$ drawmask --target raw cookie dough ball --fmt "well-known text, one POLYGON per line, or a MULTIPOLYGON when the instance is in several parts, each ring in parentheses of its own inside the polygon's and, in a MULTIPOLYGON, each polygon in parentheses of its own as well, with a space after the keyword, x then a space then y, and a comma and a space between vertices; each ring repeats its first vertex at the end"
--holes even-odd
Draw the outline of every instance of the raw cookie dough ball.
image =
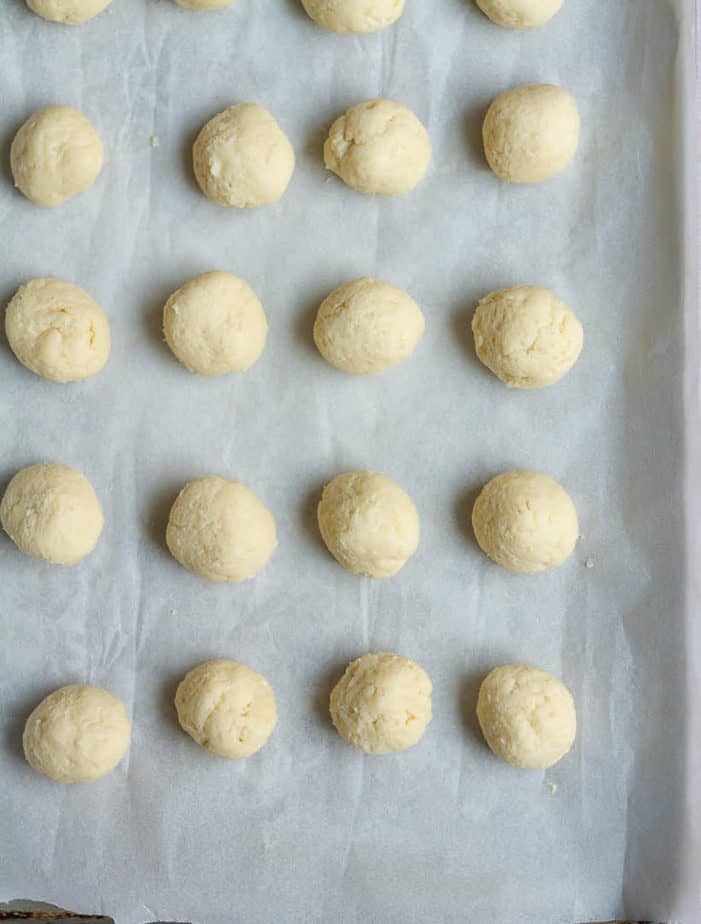
POLYGON ((324 160, 326 168, 338 175, 347 185, 361 192, 387 196, 397 195, 414 188, 426 172, 431 156, 431 146, 427 130, 411 110, 395 102, 383 98, 355 104, 332 124, 324 148, 324 160))
POLYGON ((54 463, 33 465, 17 472, 9 483, 0 504, 0 521, 3 528, 20 550, 33 557, 43 559, 55 564, 70 565, 77 563, 95 549, 104 525, 102 509, 90 482, 79 472, 65 465, 54 463))
POLYGON ((88 21, 97 15, 110 4, 111 0, 26 0, 28 8, 46 20, 71 25, 79 25, 88 21))
POLYGON ((392 24, 401 16, 406 0, 301 0, 308 15, 322 28, 338 33, 355 34, 372 33, 392 24))
POLYGON ((491 293, 481 300, 471 321, 478 358, 508 386, 529 389, 541 388, 555 383, 567 373, 579 357, 583 344, 583 331, 580 322, 563 301, 546 289, 533 286, 518 286, 491 293))
POLYGON ((333 689, 330 699, 330 711, 333 723, 341 736, 350 744, 366 753, 377 754, 400 751, 413 746, 421 739, 432 716, 431 696, 432 686, 429 676, 417 663, 401 655, 381 652, 364 655, 350 663, 341 679, 333 689))
POLYGON ((353 573, 373 578, 391 577, 402 568, 418 547, 420 532, 418 513, 409 496, 394 482, 383 475, 369 472, 352 472, 338 475, 324 488, 318 508, 318 521, 322 537, 328 549, 338 562, 353 573))
POLYGON ((121 761, 129 746, 131 726, 125 707, 120 699, 104 689, 86 684, 75 684, 58 689, 45 698, 34 710, 26 721, 23 737, 24 754, 31 767, 54 781, 65 783, 89 782, 105 776, 121 761))
POLYGON ((180 725, 199 745, 214 754, 231 759, 247 758, 261 749, 268 739, 277 722, 276 700, 272 689, 266 678, 244 665, 223 658, 202 663, 189 672, 177 688, 175 703, 180 725))
POLYGON ((215 10, 223 8, 231 4, 234 0, 176 0, 176 2, 183 7, 194 10, 215 10))
POLYGON ((483 551, 498 564, 513 572, 534 573, 562 564, 573 551, 579 535, 577 514, 573 503, 566 491, 555 481, 544 474, 528 471, 514 471, 497 476, 485 485, 474 504, 472 522, 476 538, 483 551))
POLYGON ((265 345, 268 327, 263 307, 248 283, 227 272, 213 271, 195 277, 170 296, 164 308, 163 325, 166 341, 177 358, 191 371, 207 376, 215 376, 247 370, 258 360, 265 345))
POLYGON ((562 7, 564 0, 477 0, 478 6, 491 20, 501 26, 517 28, 529 28, 542 25, 551 19, 562 7))
POLYGON ((53 106, 35 112, 17 132, 11 146, 11 169, 16 187, 35 204, 47 207, 55 207, 93 185, 103 166, 103 147, 99 136, 90 121, 78 111, 66 106, 53 106))
POLYGON ((238 482, 213 475, 209 475, 190 482, 182 489, 171 509, 166 535, 168 548, 179 563, 198 576, 214 582, 241 582, 251 577, 266 564, 277 545, 276 527, 273 516, 250 489, 238 482))
POLYGON ((221 205, 242 208, 254 207, 274 203, 284 194, 294 170, 295 156, 291 143, 271 113, 260 105, 244 103, 232 106, 215 116, 201 130, 193 146, 194 171, 202 192, 211 200, 221 205))
POLYGON ((346 284, 331 292, 320 306, 314 326, 314 340, 322 356, 334 367, 353 374, 368 374, 380 372, 409 357, 423 335, 425 324, 424 317, 419 307, 404 290, 380 281, 365 277, 346 284))
POLYGON ((517 183, 539 183, 562 172, 574 156, 578 145, 580 130, 580 119, 574 98, 562 88, 548 84, 534 84, 513 89, 498 96, 489 107, 483 126, 483 140, 486 157, 490 167, 501 179, 517 183))
POLYGON ((53 278, 33 279, 20 288, 8 304, 5 319, 5 327, 9 345, 19 361, 33 372, 50 380, 63 383, 85 379, 100 371, 108 359, 111 342, 108 319, 98 304, 87 292, 75 285, 53 278))
POLYGON ((544 769, 552 766, 569 752, 576 737, 576 712, 571 693, 558 679, 544 671, 523 665, 506 665, 492 670, 480 686, 477 708, 478 720, 487 743, 494 753, 508 763, 524 769, 544 769))

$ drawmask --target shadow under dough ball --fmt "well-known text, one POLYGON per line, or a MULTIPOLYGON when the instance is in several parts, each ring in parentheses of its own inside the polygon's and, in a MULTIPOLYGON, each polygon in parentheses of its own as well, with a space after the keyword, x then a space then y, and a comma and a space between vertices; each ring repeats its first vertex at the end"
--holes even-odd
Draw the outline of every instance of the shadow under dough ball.
POLYGON ((35 112, 19 129, 13 140, 10 153, 11 167, 15 185, 24 195, 37 205, 53 208, 92 186, 103 167, 104 154, 101 140, 91 122, 77 110, 67 106, 53 106, 35 112))
POLYGON ((318 25, 327 30, 345 34, 357 34, 372 33, 391 25, 397 21, 404 10, 405 0, 302 0, 305 11, 318 25))

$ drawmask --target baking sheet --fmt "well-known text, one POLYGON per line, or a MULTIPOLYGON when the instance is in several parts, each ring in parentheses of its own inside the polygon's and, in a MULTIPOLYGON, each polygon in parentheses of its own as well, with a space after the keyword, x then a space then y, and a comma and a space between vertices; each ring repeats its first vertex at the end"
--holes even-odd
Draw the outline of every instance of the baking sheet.
POLYGON ((697 725, 691 556, 699 552, 684 453, 701 452, 684 425, 698 419, 698 383, 689 365, 698 355, 698 322, 682 310, 694 295, 690 255, 691 2, 659 0, 570 0, 548 27, 526 34, 496 29, 466 0, 410 1, 397 27, 359 40, 323 33, 289 0, 241 1, 223 12, 196 15, 165 0, 114 0, 109 12, 80 29, 59 28, 30 14, 19 0, 4 0, 0 16, 1 296, 32 276, 57 275, 86 287, 109 312, 113 333, 113 357, 97 379, 64 387, 43 381, 17 365, 3 340, 0 355, 1 479, 35 461, 62 461, 85 471, 103 502, 107 524, 97 551, 79 567, 65 570, 32 561, 0 540, 2 670, 0 674, 0 898, 33 898, 114 916, 118 924, 174 919, 196 922, 347 921, 555 924, 620 917, 697 920, 698 886, 692 739, 697 725), (258 493, 277 518, 280 545, 267 569, 242 586, 209 586, 180 568, 166 553, 163 537, 168 508, 184 481, 211 472, 238 478, 258 493), (471 311, 482 293, 520 282, 543 284, 566 298, 586 327, 583 357, 562 384, 537 394, 506 391, 474 358, 468 334, 471 311), (471 535, 468 515, 475 490, 493 474, 513 467, 545 470, 567 486, 578 507, 583 538, 567 566, 533 578, 507 575, 479 554, 471 535), (244 376, 208 381, 187 374, 160 340, 160 311, 167 295, 190 276, 216 267, 248 278, 265 305, 271 332, 261 361, 244 376), (313 514, 322 484, 339 471, 371 468, 395 478, 415 499, 423 521, 420 551, 395 580, 372 583, 339 569, 320 543, 313 514), (30 709, 52 688, 79 680, 106 686, 124 699, 133 718, 132 750, 113 775, 91 786, 59 787, 32 773, 21 757, 21 728, 30 709), (397 650, 420 661, 434 678, 434 719, 421 745, 401 755, 372 759, 348 749, 328 724, 327 694, 347 659, 376 648, 397 650), (580 733, 572 754, 550 772, 517 772, 494 759, 477 734, 473 710, 479 681, 492 665, 530 661, 563 677, 576 698, 580 733), (243 213, 220 209, 199 195, 190 170, 190 145, 200 124, 230 103, 249 100, 269 106, 294 142, 298 168, 285 198, 275 206, 243 213), (352 379, 327 366, 312 348, 311 327, 318 301, 335 285, 365 273, 405 287, 424 307, 428 330, 413 359, 380 378, 352 379), (435 144, 431 172, 413 194, 385 202, 355 194, 324 172, 320 151, 326 127, 348 104, 380 95, 403 101, 423 119, 435 144), (491 97, 514 84, 555 82, 575 93, 584 129, 578 160, 561 178, 538 188, 504 186, 487 171, 480 154, 480 120, 491 97), (176 683, 195 662, 218 655, 243 660, 269 677, 279 700, 279 727, 262 753, 240 765, 211 758, 178 730, 172 703, 176 683), (75 105, 94 121, 105 143, 107 163, 96 188, 56 211, 38 210, 11 189, 7 153, 12 134, 33 109, 57 102, 75 105))

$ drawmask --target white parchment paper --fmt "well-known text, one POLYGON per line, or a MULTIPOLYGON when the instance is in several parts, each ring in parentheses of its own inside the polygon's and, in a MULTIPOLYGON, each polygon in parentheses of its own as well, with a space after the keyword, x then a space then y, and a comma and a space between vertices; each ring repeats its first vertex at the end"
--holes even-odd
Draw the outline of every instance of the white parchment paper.
POLYGON ((114 352, 103 374, 82 384, 55 386, 22 369, 3 342, 0 352, 1 471, 3 483, 21 466, 59 460, 85 471, 103 502, 107 524, 97 551, 79 567, 62 569, 24 558, 7 539, 0 541, 0 899, 31 898, 113 915, 119 924, 174 919, 202 924, 341 921, 563 924, 620 917, 698 920, 698 842, 693 823, 697 676, 690 557, 698 554, 684 451, 701 455, 684 422, 698 419, 698 378, 683 369, 698 358, 698 322, 682 310, 694 304, 690 252, 691 1, 570 0, 548 27, 525 34, 498 29, 467 0, 411 1, 396 28, 360 39, 325 34, 306 18, 296 0, 242 0, 222 12, 196 14, 165 0, 114 0, 109 12, 78 30, 45 23, 16 0, 0 7, 1 297, 33 276, 55 275, 80 283, 111 316, 114 352), (209 586, 178 567, 163 547, 167 511, 183 482, 211 471, 240 479, 258 493, 277 518, 280 545, 268 568, 242 586, 209 586), (468 334, 473 305, 487 291, 524 281, 548 286, 568 300, 585 325, 585 350, 578 365, 560 385, 536 394, 508 391, 477 363, 468 334), (474 491, 490 476, 508 468, 544 469, 567 487, 578 506, 583 537, 569 564, 536 577, 509 576, 478 553, 468 522, 474 491), (209 381, 187 374, 160 340, 160 312, 168 294, 192 275, 217 267, 249 279, 266 306, 271 332, 261 361, 244 376, 209 381), (374 583, 349 575, 325 553, 314 522, 321 484, 341 470, 379 470, 396 479, 415 499, 423 521, 421 549, 395 580, 374 583), (328 690, 349 658, 377 648, 396 650, 421 661, 434 679, 434 719, 421 745, 401 755, 371 759, 346 747, 327 721, 328 690), (511 661, 531 662, 563 677, 576 698, 580 730, 573 753, 548 773, 519 772, 495 760, 480 739, 473 714, 479 681, 492 666, 511 661), (28 712, 52 688, 81 680, 104 686, 123 697, 134 720, 129 758, 100 783, 66 788, 38 777, 21 758, 21 731, 28 712), (295 145, 298 168, 285 198, 275 206, 243 213, 218 208, 200 195, 192 178, 189 146, 203 121, 236 101, 258 101, 273 110, 295 145), (380 378, 355 379, 328 367, 314 351, 310 328, 320 299, 341 282, 366 273, 403 286, 424 306, 428 330, 413 359, 380 378), (418 112, 435 144, 431 173, 412 194, 385 202, 354 193, 324 172, 320 151, 327 125, 349 105, 378 95, 397 99, 418 112), (562 177, 540 187, 506 187, 489 174, 480 151, 480 122, 490 98, 512 85, 549 80, 577 96, 584 126, 578 158, 562 177), (269 677, 279 702, 279 727, 262 753, 241 764, 213 759, 178 730, 172 703, 176 683, 195 662, 217 656, 243 660, 269 677), (57 211, 39 210, 12 190, 7 151, 15 130, 35 108, 58 102, 74 105, 92 118, 105 142, 107 164, 95 188, 57 211))

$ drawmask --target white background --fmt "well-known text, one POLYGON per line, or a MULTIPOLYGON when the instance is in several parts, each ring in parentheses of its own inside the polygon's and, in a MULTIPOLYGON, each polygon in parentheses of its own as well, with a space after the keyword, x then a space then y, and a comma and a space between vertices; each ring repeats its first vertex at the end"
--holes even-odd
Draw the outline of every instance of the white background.
POLYGON ((133 924, 160 917, 201 923, 342 921, 560 924, 625 915, 662 920, 677 913, 684 816, 686 632, 683 502, 682 121, 676 6, 663 0, 570 0, 547 28, 527 33, 501 31, 465 0, 411 1, 396 28, 358 39, 324 33, 305 17, 296 0, 242 0, 220 13, 196 14, 165 0, 114 0, 110 11, 78 30, 44 23, 17 0, 4 0, 0 17, 1 297, 32 276, 55 275, 76 282, 96 296, 111 318, 114 354, 98 378, 66 387, 43 381, 19 366, 3 342, 0 352, 0 414, 3 484, 20 466, 60 460, 85 472, 103 502, 107 524, 97 551, 77 568, 61 569, 23 557, 8 540, 0 542, 0 633, 5 657, 0 675, 0 896, 45 899, 133 924), (238 587, 198 582, 169 557, 162 541, 169 507, 184 481, 211 472, 243 480, 260 496, 278 520, 280 547, 259 577, 238 587), (539 394, 508 391, 476 362, 467 332, 476 300, 491 289, 522 282, 546 285, 565 298, 585 325, 585 353, 564 382, 539 394), (488 477, 510 467, 543 469, 564 484, 577 503, 583 538, 564 567, 536 577, 510 576, 480 555, 468 524, 473 494, 488 477), (160 340, 160 311, 168 294, 193 274, 216 267, 245 276, 261 297, 271 326, 266 352, 249 374, 210 381, 187 374, 160 340), (373 583, 344 572, 326 553, 315 529, 315 506, 325 480, 356 467, 385 472, 412 494, 422 517, 421 549, 395 580, 373 583), (103 685, 124 698, 134 723, 130 755, 110 777, 89 786, 60 787, 32 773, 21 756, 21 730, 28 712, 52 688, 78 680, 103 685), (373 759, 354 752, 335 734, 327 718, 328 691, 348 659, 377 648, 396 650, 420 661, 434 680, 434 719, 421 745, 403 754, 373 759), (478 683, 492 665, 530 662, 562 676, 578 703, 579 736, 572 754, 547 773, 520 772, 498 762, 481 742, 473 715, 478 683), (275 113, 296 148, 298 169, 281 203, 247 213, 220 209, 199 194, 191 173, 190 146, 202 122, 237 101, 258 101, 275 113), (403 286, 423 305, 428 329, 413 359, 379 378, 348 378, 325 364, 312 348, 311 327, 318 302, 335 285, 365 273, 403 286), (480 122, 490 98, 512 85, 540 81, 558 82, 576 95, 584 126, 578 158, 562 177, 540 187, 506 187, 489 174, 480 151, 480 122), (323 169, 321 146, 329 123, 354 101, 384 95, 409 105, 427 125, 435 149, 431 171, 414 193, 378 202, 347 189, 323 169), (240 659, 268 676, 279 700, 279 727, 261 754, 239 765, 211 758, 178 729, 172 704, 176 683, 195 662, 217 656, 240 659), (39 210, 12 189, 6 153, 15 130, 36 107, 59 102, 76 106, 93 120, 105 143, 107 165, 94 188, 57 211, 39 210))

